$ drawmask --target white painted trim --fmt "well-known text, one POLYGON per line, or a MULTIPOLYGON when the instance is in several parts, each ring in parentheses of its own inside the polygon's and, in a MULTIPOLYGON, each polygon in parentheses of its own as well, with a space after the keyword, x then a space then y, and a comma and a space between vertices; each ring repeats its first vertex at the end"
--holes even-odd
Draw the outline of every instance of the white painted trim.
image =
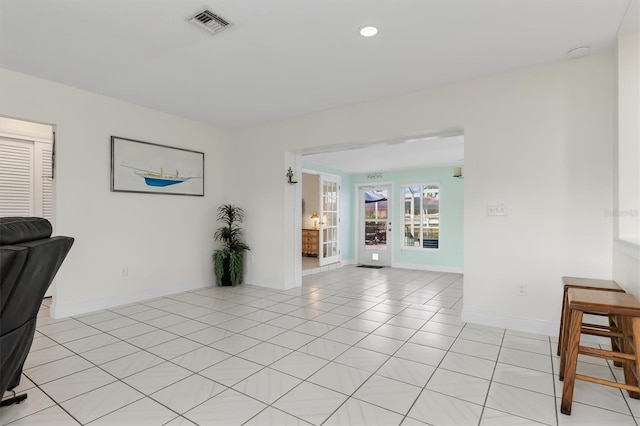
MULTIPOLYGON (((493 313, 463 308, 461 316, 462 321, 477 324, 525 332, 558 338, 559 330, 559 323, 557 322, 526 318, 505 316, 493 313)), ((586 335, 582 335, 580 340, 602 344, 608 344, 609 340, 602 337, 586 335)))
POLYGON ((632 241, 621 239, 614 239, 614 248, 620 251, 637 260, 640 260, 640 244, 632 241))
POLYGON ((53 302, 50 308, 50 316, 55 319, 78 315, 128 304, 148 300, 159 297, 205 288, 212 287, 199 284, 194 284, 187 286, 182 285, 163 288, 148 289, 134 293, 125 294, 118 296, 82 302, 63 304, 56 303, 57 298, 53 296, 53 302))
POLYGON ((340 261, 330 264, 326 265, 316 268, 304 270, 302 272, 302 276, 314 275, 319 273, 337 269, 341 268, 346 265, 349 264, 344 262, 340 261))
POLYGON ((36 136, 32 136, 25 132, 21 132, 17 130, 13 131, 14 132, 4 131, 0 130, 0 137, 30 141, 48 144, 49 145, 53 145, 53 137, 48 138, 44 138, 36 136))
POLYGON ((342 249, 342 242, 340 236, 342 232, 342 218, 341 214, 342 196, 342 177, 340 176, 320 172, 318 180, 318 191, 319 195, 318 206, 318 211, 320 219, 319 224, 319 236, 318 259, 321 268, 340 261, 342 249), (337 233, 337 244, 338 252, 336 255, 325 258, 323 256, 324 237, 325 233, 327 236, 329 231, 325 232, 325 224, 320 220, 325 216, 323 198, 324 195, 323 190, 324 182, 331 182, 337 184, 337 214, 338 218, 337 233))
POLYGON ((457 273, 464 274, 464 267, 457 267, 437 265, 418 264, 402 263, 392 262, 392 268, 408 269, 428 271, 442 272, 449 273, 457 273))
MULTIPOLYGON (((403 189, 407 187, 413 187, 418 186, 423 187, 428 185, 437 184, 438 188, 439 206, 442 205, 442 194, 441 190, 442 186, 441 180, 435 180, 431 181, 427 181, 420 183, 404 183, 399 185, 400 196, 398 198, 398 211, 404 211, 404 193, 403 189)), ((414 246, 415 247, 404 246, 404 232, 400 233, 400 251, 406 250, 409 251, 413 251, 425 253, 434 252, 439 252, 442 248, 443 239, 440 237, 442 228, 441 226, 442 220, 442 214, 439 217, 439 227, 438 248, 435 249, 431 248, 418 247, 414 246)), ((405 216, 401 218, 402 222, 400 224, 401 229, 406 229, 405 216)))
POLYGON ((301 169, 301 173, 303 174, 318 175, 320 174, 320 172, 316 170, 313 170, 302 167, 301 169))
POLYGON ((308 169, 303 167, 302 169, 302 173, 319 176, 323 175, 335 178, 342 179, 342 176, 336 174, 319 171, 318 170, 308 169))
POLYGON ((488 312, 469 309, 463 307, 461 317, 464 322, 468 322, 490 326, 521 331, 550 336, 558 336, 559 323, 547 321, 517 317, 511 317, 488 312))
MULTIPOLYGON (((395 213, 394 211, 395 207, 393 204, 394 190, 395 190, 393 181, 373 181, 370 183, 361 183, 355 184, 354 199, 355 206, 354 211, 355 218, 354 227, 354 241, 355 259, 358 264, 361 264, 360 253, 360 244, 362 236, 362 230, 360 225, 364 219, 363 215, 364 209, 360 210, 361 201, 359 193, 361 188, 372 188, 382 186, 389 186, 389 204, 390 208, 387 213, 388 214, 387 221, 394 222, 395 213)), ((391 267, 393 267, 395 257, 393 247, 393 231, 391 237, 387 242, 387 247, 390 251, 389 260, 391 267)))

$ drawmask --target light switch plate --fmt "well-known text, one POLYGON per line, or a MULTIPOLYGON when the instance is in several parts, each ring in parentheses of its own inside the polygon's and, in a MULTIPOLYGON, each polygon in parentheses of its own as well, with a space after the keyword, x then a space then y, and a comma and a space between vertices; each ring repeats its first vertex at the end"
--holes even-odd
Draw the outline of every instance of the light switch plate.
POLYGON ((507 215, 507 211, 505 203, 488 203, 487 206, 487 216, 505 216, 507 215))

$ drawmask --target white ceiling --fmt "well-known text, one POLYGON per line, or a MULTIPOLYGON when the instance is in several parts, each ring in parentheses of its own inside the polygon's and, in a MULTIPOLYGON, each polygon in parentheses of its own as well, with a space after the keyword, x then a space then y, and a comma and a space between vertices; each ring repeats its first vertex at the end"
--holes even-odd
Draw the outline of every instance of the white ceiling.
MULTIPOLYGON (((618 32, 632 0, 0 0, 0 67, 10 69, 230 129, 291 118, 335 107, 390 96, 521 67, 564 59, 568 50, 586 44, 593 52, 613 47, 618 32), (229 28, 214 36, 187 22, 188 17, 205 5, 233 23, 229 28), (366 23, 379 26, 379 35, 369 39, 358 36, 357 29, 366 23)), ((624 32, 638 31, 638 18, 625 22, 624 32)))

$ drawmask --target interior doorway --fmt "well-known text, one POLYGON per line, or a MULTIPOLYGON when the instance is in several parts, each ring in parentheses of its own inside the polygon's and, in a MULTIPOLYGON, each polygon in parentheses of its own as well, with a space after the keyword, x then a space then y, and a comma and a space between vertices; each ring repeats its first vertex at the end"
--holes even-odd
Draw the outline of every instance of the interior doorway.
POLYGON ((335 264, 340 262, 340 177, 328 174, 309 172, 302 172, 302 251, 302 260, 301 264, 303 275, 319 272, 321 267, 335 264))
MULTIPOLYGON (((54 171, 53 166, 54 134, 52 125, 37 123, 5 117, 0 117, 0 216, 32 216, 46 218, 54 227, 53 178, 54 171)), ((53 294, 54 284, 52 284, 45 295, 46 298, 53 294)))

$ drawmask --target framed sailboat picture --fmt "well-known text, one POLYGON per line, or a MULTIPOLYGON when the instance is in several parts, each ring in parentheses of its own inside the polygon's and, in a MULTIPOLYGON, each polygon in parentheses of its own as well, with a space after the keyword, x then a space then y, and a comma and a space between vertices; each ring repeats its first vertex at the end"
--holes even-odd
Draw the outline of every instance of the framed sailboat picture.
POLYGON ((204 196, 204 153, 180 148, 112 136, 111 141, 111 192, 120 192, 153 193, 181 195, 204 196))

